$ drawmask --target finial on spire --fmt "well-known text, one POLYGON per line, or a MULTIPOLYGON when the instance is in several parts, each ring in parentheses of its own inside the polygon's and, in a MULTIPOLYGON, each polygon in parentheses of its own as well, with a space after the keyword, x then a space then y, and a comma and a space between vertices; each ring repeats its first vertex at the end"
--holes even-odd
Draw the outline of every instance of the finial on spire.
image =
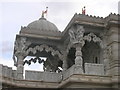
POLYGON ((48 8, 47 6, 45 11, 42 11, 42 16, 44 19, 44 15, 45 13, 47 17, 47 14, 48 8))
POLYGON ((85 5, 82 9, 82 14, 84 14, 85 16, 86 12, 86 8, 85 5))

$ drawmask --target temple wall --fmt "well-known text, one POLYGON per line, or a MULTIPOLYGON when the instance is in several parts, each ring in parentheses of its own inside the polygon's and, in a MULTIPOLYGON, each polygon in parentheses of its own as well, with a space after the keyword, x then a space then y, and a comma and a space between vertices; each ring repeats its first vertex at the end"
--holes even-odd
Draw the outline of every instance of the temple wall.
POLYGON ((119 36, 118 31, 118 27, 112 27, 109 29, 108 36, 108 40, 107 44, 109 48, 110 46, 110 52, 111 50, 109 57, 109 63, 108 61, 109 65, 108 75, 119 75, 118 70, 120 69, 118 69, 120 66, 119 67, 120 60, 117 58, 119 58, 118 55, 118 49, 119 51, 118 46, 118 42, 119 44, 118 38, 118 34, 119 36))
POLYGON ((112 83, 113 81, 112 87, 117 88, 119 87, 119 82, 120 82, 118 78, 120 77, 120 72, 119 74, 120 66, 120 62, 119 57, 118 53, 119 55, 119 50, 118 46, 120 42, 119 41, 119 35, 120 35, 118 31, 118 27, 117 26, 113 26, 111 25, 110 29, 109 27, 108 36, 108 41, 107 45, 110 49, 109 60, 108 64, 109 62, 109 69, 107 71, 107 75, 111 75, 112 77, 112 83))

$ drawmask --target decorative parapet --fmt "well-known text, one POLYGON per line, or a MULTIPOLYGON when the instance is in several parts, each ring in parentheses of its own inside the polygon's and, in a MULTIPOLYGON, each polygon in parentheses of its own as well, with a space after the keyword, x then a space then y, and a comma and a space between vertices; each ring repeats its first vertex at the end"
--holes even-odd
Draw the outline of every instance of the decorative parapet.
POLYGON ((103 64, 99 64, 89 63, 85 63, 85 74, 92 75, 104 75, 104 65, 103 64))
POLYGON ((104 21, 105 21, 103 17, 99 17, 98 15, 98 17, 90 15, 77 14, 72 18, 74 18, 72 22, 76 24, 88 25, 91 26, 100 27, 104 27, 104 21))
POLYGON ((120 14, 114 14, 116 13, 112 14, 113 13, 109 14, 110 15, 104 18, 105 20, 104 25, 107 27, 113 26, 113 25, 117 27, 117 29, 120 25, 119 21, 120 23, 119 17, 120 19, 120 14))
MULTIPOLYGON (((104 18, 102 17, 89 15, 87 14, 88 15, 79 14, 75 13, 77 14, 74 14, 73 18, 71 20, 68 24, 66 28, 65 29, 62 34, 63 34, 64 37, 64 33, 65 35, 68 31, 70 27, 71 28, 72 25, 76 23, 77 24, 88 25, 92 26, 103 27, 103 28, 107 26, 105 25, 109 22, 108 21, 118 20, 119 17, 120 19, 120 15, 118 14, 114 14, 116 13, 112 14, 112 13, 108 16, 104 18)), ((117 22, 116 22, 116 23, 120 24, 117 22)))
POLYGON ((88 14, 86 15, 81 14, 77 14, 75 19, 77 20, 90 22, 103 23, 104 22, 104 18, 102 17, 89 15, 88 14))
POLYGON ((115 14, 114 12, 114 14, 112 13, 110 14, 106 17, 105 18, 97 16, 87 15, 89 14, 85 15, 81 14, 76 14, 76 16, 75 20, 85 21, 90 22, 92 22, 101 23, 101 24, 107 21, 112 20, 118 20, 118 19, 120 16, 119 14, 115 14))
POLYGON ((0 63, 1 70, 0 74, 1 73, 0 75, 2 75, 2 77, 13 78, 15 79, 16 77, 16 70, 12 70, 12 67, 4 66, 1 64, 0 63))
POLYGON ((32 71, 28 70, 30 71, 26 70, 25 73, 25 80, 30 80, 37 81, 50 82, 61 82, 62 78, 62 74, 61 73, 49 72, 44 72, 36 71, 32 71))
POLYGON ((104 18, 106 21, 113 20, 118 20, 120 16, 120 14, 117 14, 113 13, 115 14, 111 13, 106 17, 104 18))

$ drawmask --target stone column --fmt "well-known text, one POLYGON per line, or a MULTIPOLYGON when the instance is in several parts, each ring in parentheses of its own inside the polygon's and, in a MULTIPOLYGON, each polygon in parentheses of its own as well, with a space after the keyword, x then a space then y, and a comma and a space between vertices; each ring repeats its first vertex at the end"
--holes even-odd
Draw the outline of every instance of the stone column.
POLYGON ((75 47, 76 48, 76 52, 75 57, 76 55, 75 62, 75 66, 74 64, 75 68, 75 72, 79 73, 83 73, 83 63, 82 54, 81 50, 85 43, 84 38, 84 34, 85 30, 84 30, 83 26, 79 25, 77 25, 75 29, 74 27, 69 30, 70 41, 71 43, 71 47, 75 47))
POLYGON ((81 73, 83 73, 83 64, 82 53, 81 48, 82 50, 82 45, 81 44, 77 44, 76 46, 76 50, 75 57, 76 55, 75 62, 75 66, 79 67, 81 73))
POLYGON ((75 60, 75 64, 81 66, 82 68, 82 61, 83 63, 82 55, 81 48, 78 44, 76 47, 76 51, 75 56, 76 56, 75 60))
POLYGON ((23 64, 24 60, 23 62, 24 57, 22 55, 18 55, 17 58, 18 61, 17 66, 17 79, 23 79, 24 68, 23 64))
POLYGON ((23 62, 25 61, 23 61, 25 57, 26 55, 27 57, 27 55, 26 51, 28 47, 31 43, 32 42, 28 42, 26 39, 26 37, 20 37, 18 38, 17 36, 15 43, 14 49, 14 53, 13 58, 15 66, 17 66, 17 79, 23 79, 23 73, 24 69, 23 62), (17 57, 17 61, 16 58, 15 57, 17 57))

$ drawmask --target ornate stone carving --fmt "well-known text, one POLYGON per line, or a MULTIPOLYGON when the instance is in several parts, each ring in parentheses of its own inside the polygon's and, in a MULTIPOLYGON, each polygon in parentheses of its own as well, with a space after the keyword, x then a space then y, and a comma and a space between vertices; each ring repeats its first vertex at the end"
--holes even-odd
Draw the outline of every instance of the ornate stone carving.
POLYGON ((69 47, 71 46, 77 48, 76 49, 76 52, 75 57, 76 55, 75 61, 75 65, 80 66, 81 71, 80 69, 81 73, 83 73, 83 69, 82 65, 83 63, 82 54, 81 50, 85 43, 84 38, 83 38, 85 30, 84 30, 83 26, 80 26, 78 25, 76 30, 72 28, 72 30, 71 28, 69 32, 70 40, 71 45, 69 47))
POLYGON ((45 70, 43 71, 56 72, 56 70, 60 69, 58 67, 59 65, 59 59, 61 60, 63 60, 63 55, 60 51, 56 50, 49 46, 45 44, 41 44, 43 45, 38 45, 32 48, 28 48, 26 51, 26 54, 32 53, 35 54, 39 51, 42 52, 44 49, 46 52, 50 52, 52 56, 54 56, 54 58, 52 58, 52 60, 49 59, 49 55, 47 58, 48 59, 43 62, 44 66, 43 69, 45 70), (59 58, 55 58, 56 56, 56 55, 60 58, 58 59, 59 58))
POLYGON ((18 60, 17 62, 16 57, 21 56, 25 57, 27 54, 26 55, 26 50, 31 43, 27 41, 25 37, 20 37, 22 38, 17 38, 15 42, 15 45, 14 49, 15 51, 13 55, 14 65, 17 66, 18 60))
POLYGON ((37 51, 41 51, 40 52, 44 50, 47 52, 51 52, 51 53, 53 56, 58 55, 58 57, 62 60, 63 55, 62 55, 60 51, 56 50, 55 50, 51 47, 50 47, 47 45, 43 44, 43 45, 38 46, 40 45, 38 45, 33 48, 31 48, 27 49, 26 54, 29 54, 31 51, 34 55, 37 51))
POLYGON ((17 78, 19 79, 23 79, 23 70, 24 72, 23 60, 27 54, 26 51, 26 50, 31 43, 27 41, 28 40, 24 37, 19 37, 21 38, 17 38, 15 42, 14 53, 13 55, 14 65, 17 66, 17 78))
POLYGON ((84 34, 85 30, 84 30, 83 26, 78 25, 76 30, 73 28, 72 27, 69 31, 70 41, 70 45, 69 43, 68 48, 73 47, 77 48, 76 49, 76 55, 74 56, 76 56, 75 60, 75 64, 80 66, 81 68, 81 70, 83 70, 82 67, 83 69, 82 65, 83 63, 82 54, 81 50, 85 43, 85 41, 89 41, 88 42, 92 41, 96 43, 96 42, 100 42, 99 43, 101 47, 102 48, 103 48, 103 44, 102 40, 93 33, 90 33, 84 36, 84 34))
POLYGON ((69 31, 70 40, 71 44, 81 43, 83 47, 84 43, 83 36, 85 31, 84 30, 83 26, 79 26, 75 32, 75 29, 71 28, 69 31))
POLYGON ((94 42, 99 42, 100 46, 102 47, 100 48, 103 48, 103 44, 102 40, 93 33, 89 33, 88 35, 84 36, 84 40, 87 40, 89 43, 92 39, 94 42))

